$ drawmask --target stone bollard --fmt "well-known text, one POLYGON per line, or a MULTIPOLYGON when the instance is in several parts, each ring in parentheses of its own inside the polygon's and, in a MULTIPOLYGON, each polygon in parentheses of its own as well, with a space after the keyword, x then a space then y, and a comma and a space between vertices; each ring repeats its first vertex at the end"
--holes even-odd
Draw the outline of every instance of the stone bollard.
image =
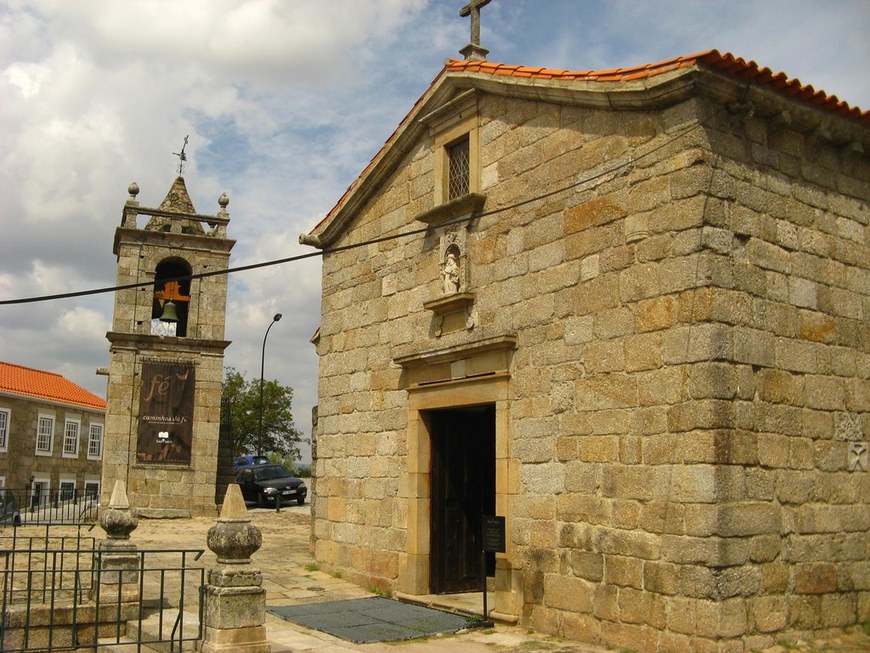
POLYGON ((232 652, 245 653, 271 653, 271 647, 267 640, 264 624, 265 618, 265 590, 262 586, 262 573, 252 565, 250 557, 262 544, 262 532, 252 524, 238 485, 230 484, 227 489, 219 518, 207 535, 207 545, 217 556, 217 567, 209 570, 205 587, 204 633, 200 653, 232 652))
POLYGON ((99 584, 93 591, 100 604, 126 604, 129 609, 124 611, 123 618, 130 618, 127 613, 135 614, 139 599, 139 558, 136 545, 130 541, 130 534, 138 525, 138 516, 136 510, 130 507, 124 483, 120 480, 116 480, 108 507, 101 514, 99 521, 108 537, 99 543, 99 584))

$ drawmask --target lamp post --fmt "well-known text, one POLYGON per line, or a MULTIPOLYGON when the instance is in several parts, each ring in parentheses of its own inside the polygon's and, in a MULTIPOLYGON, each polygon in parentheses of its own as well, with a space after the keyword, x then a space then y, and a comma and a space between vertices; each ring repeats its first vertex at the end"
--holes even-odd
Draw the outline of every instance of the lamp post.
POLYGON ((263 397, 264 377, 264 366, 266 341, 270 330, 273 325, 282 318, 282 313, 276 313, 273 318, 266 331, 263 341, 261 359, 261 370, 259 394, 259 419, 258 440, 257 455, 262 457, 263 437, 264 437, 263 426, 264 401, 263 397))

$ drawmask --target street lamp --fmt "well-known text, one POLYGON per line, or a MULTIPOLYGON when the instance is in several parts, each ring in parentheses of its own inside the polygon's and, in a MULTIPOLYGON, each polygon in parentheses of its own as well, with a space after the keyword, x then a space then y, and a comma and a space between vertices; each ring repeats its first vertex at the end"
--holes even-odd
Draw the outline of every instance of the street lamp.
POLYGON ((273 318, 266 331, 263 342, 261 358, 261 370, 259 396, 259 419, 258 440, 257 455, 262 456, 263 439, 264 435, 263 426, 263 422, 264 402, 263 398, 264 376, 264 368, 266 340, 270 330, 273 325, 282 318, 282 313, 276 313, 273 318))

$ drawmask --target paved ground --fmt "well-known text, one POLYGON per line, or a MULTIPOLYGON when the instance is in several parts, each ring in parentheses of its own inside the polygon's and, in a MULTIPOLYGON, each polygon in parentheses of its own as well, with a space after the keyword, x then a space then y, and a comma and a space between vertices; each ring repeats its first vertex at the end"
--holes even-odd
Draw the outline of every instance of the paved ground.
MULTIPOLYGON (((274 653, 304 652, 309 653, 395 653, 399 651, 413 653, 606 653, 614 649, 562 640, 532 632, 523 627, 502 625, 489 629, 474 629, 456 634, 408 642, 376 644, 356 644, 284 621, 269 613, 265 627, 274 653)), ((284 605, 372 596, 362 588, 318 570, 309 552, 309 511, 307 506, 284 508, 278 515, 274 510, 250 509, 253 521, 263 532, 263 548, 253 556, 255 563, 262 571, 267 594, 267 606, 284 605)), ((206 534, 215 521, 206 519, 142 520, 131 538, 141 547, 178 547, 205 548, 206 534)), ((870 651, 870 636, 857 630, 834 638, 808 642, 782 640, 775 646, 765 649, 763 653, 865 653, 870 651)), ((207 567, 214 563, 214 555, 208 550, 202 560, 207 567)))

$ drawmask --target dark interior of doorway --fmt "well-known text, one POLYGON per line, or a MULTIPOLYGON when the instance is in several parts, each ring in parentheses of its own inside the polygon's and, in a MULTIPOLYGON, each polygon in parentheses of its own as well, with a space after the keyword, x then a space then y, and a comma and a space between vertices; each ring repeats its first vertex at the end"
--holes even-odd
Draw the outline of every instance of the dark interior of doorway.
MULTIPOLYGON (((482 515, 495 515, 495 405, 483 405, 430 411, 431 454, 430 592, 438 594, 481 590, 482 515)), ((494 575, 495 559, 493 552, 485 555, 487 575, 494 575)))

